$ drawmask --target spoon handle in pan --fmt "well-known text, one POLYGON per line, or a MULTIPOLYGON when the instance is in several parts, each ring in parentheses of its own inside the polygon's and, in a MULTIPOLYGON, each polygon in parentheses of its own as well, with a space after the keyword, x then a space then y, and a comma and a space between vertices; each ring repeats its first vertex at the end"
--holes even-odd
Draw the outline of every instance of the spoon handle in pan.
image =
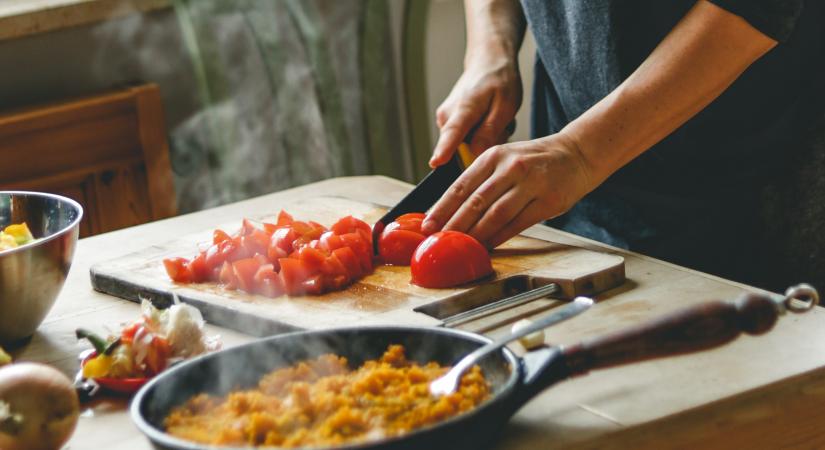
POLYGON ((590 339, 562 350, 568 376, 583 374, 591 370, 605 368, 644 360, 693 352, 720 346, 733 340, 743 333, 758 335, 771 330, 790 299, 776 300, 766 294, 753 294, 749 293, 732 302, 714 301, 686 308, 653 321, 645 323, 611 334, 590 339))

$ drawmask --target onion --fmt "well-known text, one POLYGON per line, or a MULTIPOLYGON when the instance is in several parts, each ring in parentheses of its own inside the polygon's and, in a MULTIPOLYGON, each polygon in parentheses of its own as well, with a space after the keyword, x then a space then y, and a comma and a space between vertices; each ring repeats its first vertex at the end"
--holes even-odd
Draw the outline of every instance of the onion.
POLYGON ((0 367, 0 450, 45 450, 58 449, 68 440, 75 428, 79 414, 79 402, 71 381, 61 372, 49 366, 36 363, 23 362, 0 367))

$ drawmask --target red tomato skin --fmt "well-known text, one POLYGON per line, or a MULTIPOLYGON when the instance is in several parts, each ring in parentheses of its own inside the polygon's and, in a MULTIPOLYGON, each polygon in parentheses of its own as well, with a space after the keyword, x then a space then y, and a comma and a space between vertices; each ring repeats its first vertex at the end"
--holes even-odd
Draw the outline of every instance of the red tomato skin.
POLYGON ((223 230, 217 229, 213 232, 213 244, 219 244, 224 241, 231 240, 231 236, 223 230))
POLYGON ((162 260, 168 275, 173 281, 181 283, 191 283, 193 280, 193 275, 188 265, 190 261, 185 258, 175 257, 162 260))
POLYGON ((486 248, 471 236, 455 231, 440 231, 426 238, 418 247, 413 255, 411 265, 412 283, 427 288, 443 288, 457 286, 483 277, 493 273, 490 256, 486 248))
POLYGON ((293 217, 289 214, 283 210, 281 210, 278 215, 277 218, 276 224, 278 227, 287 225, 291 225, 294 221, 293 217))
POLYGON ((322 252, 320 250, 314 249, 308 246, 305 246, 296 252, 298 257, 307 267, 310 271, 316 272, 320 270, 326 259, 326 255, 322 252))
POLYGON ((340 219, 330 228, 335 234, 340 235, 357 232, 358 228, 364 230, 367 234, 371 234, 371 227, 365 222, 352 216, 347 216, 340 219))
POLYGON ((366 274, 372 272, 372 248, 364 239, 362 235, 356 232, 340 235, 342 242, 353 250, 359 261, 362 273, 366 274))
POLYGON ((346 269, 350 280, 357 280, 362 274, 361 266, 357 256, 350 247, 345 246, 333 251, 333 255, 337 257, 346 269))
POLYGON ((265 264, 260 267, 254 276, 255 288, 256 293, 272 298, 282 295, 284 291, 284 289, 281 278, 275 270, 273 264, 265 264))
POLYGON ((254 293, 254 277, 261 265, 260 261, 254 258, 245 258, 233 262, 232 267, 237 280, 238 288, 249 293, 254 293))
POLYGON ((273 234, 270 241, 270 246, 275 246, 280 248, 288 254, 292 253, 293 249, 293 243, 300 235, 293 229, 289 227, 284 227, 276 230, 273 234))
POLYGON ((340 236, 336 235, 331 231, 327 231, 322 234, 319 239, 320 244, 320 248, 329 253, 332 253, 336 249, 343 247, 345 244, 341 240, 340 236))
POLYGON ((231 262, 224 262, 219 275, 219 281, 225 288, 230 290, 234 290, 238 288, 238 282, 231 262))
POLYGON ((188 266, 190 271, 192 275, 192 282, 204 282, 210 280, 211 271, 206 263, 206 253, 201 251, 193 260, 189 262, 188 266))
MULTIPOLYGON (((382 260, 385 264, 398 265, 410 265, 411 258, 415 250, 418 246, 426 237, 421 233, 408 228, 404 228, 400 222, 392 222, 384 228, 379 238, 379 254, 382 260)), ((417 227, 420 232, 420 221, 417 227)))
POLYGON ((283 258, 279 260, 281 267, 280 275, 287 295, 299 295, 304 293, 302 283, 310 276, 310 272, 303 262, 298 259, 292 258, 283 258))
POLYGON ((319 295, 323 293, 324 288, 322 279, 322 275, 315 275, 308 278, 301 283, 301 289, 303 293, 311 295, 319 295))

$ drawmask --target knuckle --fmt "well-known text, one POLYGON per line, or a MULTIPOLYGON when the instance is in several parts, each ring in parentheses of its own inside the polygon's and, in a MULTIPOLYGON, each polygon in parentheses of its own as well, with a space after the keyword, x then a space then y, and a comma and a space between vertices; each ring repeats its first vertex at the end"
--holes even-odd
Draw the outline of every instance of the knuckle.
POLYGON ((517 155, 510 158, 507 169, 511 174, 518 176, 525 176, 529 171, 529 162, 526 157, 517 155))
POLYGON ((460 198, 466 196, 466 186, 463 181, 457 180, 453 184, 450 189, 452 196, 460 198))
POLYGON ((480 213, 484 211, 485 207, 485 202, 484 198, 481 194, 475 193, 470 195, 465 203, 469 209, 475 213, 480 213))

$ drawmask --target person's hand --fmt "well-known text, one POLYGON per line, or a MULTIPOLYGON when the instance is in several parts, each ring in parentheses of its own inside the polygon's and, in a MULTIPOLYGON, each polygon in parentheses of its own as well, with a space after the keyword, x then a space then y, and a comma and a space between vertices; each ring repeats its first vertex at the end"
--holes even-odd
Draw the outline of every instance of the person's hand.
POLYGON ((495 146, 483 153, 453 184, 429 212, 422 226, 423 231, 432 232, 441 229, 467 232, 490 248, 494 248, 525 229, 543 220, 555 217, 565 212, 587 193, 595 187, 590 164, 570 137, 562 134, 556 134, 544 138, 495 146))
POLYGON ((436 111, 436 122, 441 134, 429 163, 432 169, 447 162, 468 133, 474 126, 478 125, 469 148, 477 156, 491 146, 505 142, 512 132, 508 126, 513 120, 522 100, 522 85, 516 61, 513 57, 491 51, 482 51, 478 56, 468 55, 468 62, 463 73, 448 96, 436 111))

